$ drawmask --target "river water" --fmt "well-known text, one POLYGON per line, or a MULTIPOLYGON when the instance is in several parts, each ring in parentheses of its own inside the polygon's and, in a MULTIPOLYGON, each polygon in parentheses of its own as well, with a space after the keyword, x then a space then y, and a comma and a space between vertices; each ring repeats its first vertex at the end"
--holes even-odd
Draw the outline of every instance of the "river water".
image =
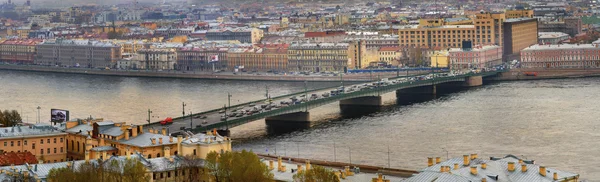
MULTIPOLYGON (((381 111, 358 117, 340 117, 338 105, 330 104, 311 111, 311 115, 318 121, 310 128, 284 132, 272 132, 262 120, 246 124, 232 129, 232 137, 236 139, 234 149, 247 149, 263 153, 385 166, 397 168, 420 169, 426 166, 427 157, 459 157, 465 154, 478 153, 480 157, 501 156, 512 154, 528 159, 534 159, 539 164, 567 171, 579 173, 583 179, 600 180, 600 155, 597 151, 600 144, 600 134, 598 130, 600 78, 575 79, 505 82, 495 83, 442 96, 436 99, 413 104, 395 104, 395 94, 385 94, 386 102, 392 104, 381 111)), ((23 110, 24 116, 34 123, 38 105, 42 107, 42 120, 49 120, 49 108, 59 108, 71 110, 71 118, 92 116, 131 123, 142 123, 147 117, 148 108, 152 109, 156 118, 181 115, 181 102, 185 101, 193 111, 206 110, 222 106, 226 101, 228 92, 233 93, 232 104, 263 98, 266 85, 272 95, 280 95, 304 90, 304 83, 270 82, 209 81, 176 79, 130 78, 8 71, 0 71, 0 109, 10 109, 23 110)), ((308 83, 309 89, 330 86, 336 83, 308 83)))

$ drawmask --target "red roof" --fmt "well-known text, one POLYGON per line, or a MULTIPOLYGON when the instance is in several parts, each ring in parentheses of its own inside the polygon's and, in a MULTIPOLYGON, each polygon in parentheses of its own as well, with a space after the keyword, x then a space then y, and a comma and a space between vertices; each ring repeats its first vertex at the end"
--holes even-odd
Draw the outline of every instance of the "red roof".
POLYGON ((345 32, 343 31, 326 31, 324 32, 305 32, 305 37, 321 37, 332 36, 341 35, 345 35, 345 32))
POLYGON ((19 153, 13 152, 6 152, 8 153, 0 154, 0 166, 18 165, 22 165, 26 163, 30 164, 34 164, 39 163, 37 159, 32 153, 28 152, 17 152, 19 153))
POLYGON ((0 44, 7 45, 36 45, 42 42, 42 39, 9 39, 11 40, 7 40, 1 43, 0 44))

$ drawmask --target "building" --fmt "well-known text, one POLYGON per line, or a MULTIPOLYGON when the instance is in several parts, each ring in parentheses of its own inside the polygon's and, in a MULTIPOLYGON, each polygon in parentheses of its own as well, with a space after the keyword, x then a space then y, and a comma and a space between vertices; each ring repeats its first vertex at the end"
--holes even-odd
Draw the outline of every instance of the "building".
POLYGON ((243 43, 260 43, 261 39, 264 35, 263 31, 257 28, 229 28, 225 29, 212 29, 207 31, 206 34, 206 40, 237 40, 243 43))
POLYGON ((483 181, 491 181, 489 182, 500 181, 527 182, 534 181, 571 182, 577 182, 579 178, 578 174, 573 173, 551 168, 536 164, 534 160, 524 160, 513 155, 508 155, 502 158, 492 157, 488 159, 479 158, 477 154, 465 155, 461 158, 452 158, 441 162, 440 157, 432 158, 428 158, 428 167, 422 169, 420 173, 402 181, 404 182, 431 182, 443 180, 444 181, 462 182, 483 181))
POLYGON ((56 129, 50 125, 38 124, 26 126, 2 127, 0 129, 0 145, 2 145, 0 151, 5 152, 14 152, 18 153, 25 152, 31 152, 37 159, 46 163, 53 162, 62 162, 66 160, 67 152, 65 139, 67 134, 56 129))
POLYGON ((503 35, 504 37, 503 52, 505 60, 511 60, 518 59, 519 53, 522 49, 538 43, 538 35, 537 33, 538 23, 537 19, 531 18, 520 18, 518 19, 508 19, 503 23, 504 27, 504 31, 503 35))
POLYGON ((541 44, 558 44, 566 40, 570 39, 570 37, 568 34, 561 32, 539 32, 538 35, 538 43, 541 44))
POLYGON ((348 53, 349 45, 346 43, 325 43, 317 44, 305 43, 303 44, 293 44, 288 49, 288 70, 293 71, 306 71, 313 72, 336 71, 346 71, 348 64, 348 53))
POLYGON ((158 35, 166 36, 167 37, 182 36, 186 36, 190 35, 199 29, 192 27, 178 28, 174 28, 168 27, 166 28, 159 28, 155 30, 155 34, 158 35))
POLYGON ((241 67, 246 70, 259 71, 287 71, 288 67, 288 57, 287 53, 289 45, 287 44, 271 44, 269 45, 260 45, 260 47, 237 48, 233 48, 229 49, 227 57, 228 59, 228 70, 235 70, 241 67))
POLYGON ((502 63, 503 52, 502 51, 502 47, 494 45, 489 45, 487 46, 475 46, 474 48, 470 49, 453 48, 448 51, 449 52, 448 56, 450 69, 461 69, 482 68, 491 67, 502 63))
POLYGON ((513 10, 506 10, 505 15, 506 15, 506 19, 521 18, 533 18, 534 12, 532 9, 515 9, 513 10))
POLYGON ((481 13, 476 15, 472 25, 444 25, 442 20, 420 21, 419 25, 406 26, 398 31, 400 46, 411 46, 451 48, 462 47, 462 40, 471 40, 475 44, 484 45, 488 45, 492 44, 497 45, 502 45, 502 23, 505 19, 503 13, 481 13))
POLYGON ((398 66, 399 64, 399 60, 402 55, 401 54, 401 48, 399 47, 382 47, 378 49, 379 58, 379 62, 381 63, 385 63, 385 65, 398 66))
POLYGON ((34 164, 39 163, 38 159, 30 152, 5 152, 0 154, 0 166, 21 165, 28 163, 30 164, 34 164))
POLYGON ((314 43, 335 43, 343 41, 346 36, 345 31, 324 31, 320 32, 305 32, 303 39, 301 36, 300 40, 301 40, 314 43))
POLYGON ((7 40, 1 43, 0 44, 0 61, 4 62, 8 62, 24 64, 33 64, 36 53, 36 45, 43 41, 40 39, 14 39, 12 40, 7 40))
POLYGON ((132 60, 142 64, 137 66, 138 69, 155 70, 173 70, 177 61, 176 49, 162 49, 152 48, 150 49, 142 49, 138 50, 132 60))
POLYGON ((45 65, 72 66, 78 66, 90 68, 103 68, 107 67, 111 68, 116 65, 117 60, 121 59, 121 47, 117 45, 110 43, 91 40, 74 40, 56 39, 54 40, 47 40, 36 46, 37 54, 34 61, 35 64, 45 65))
POLYGON ((543 21, 539 23, 538 28, 539 32, 561 32, 569 34, 569 36, 574 37, 582 33, 582 21, 580 17, 567 17, 560 21, 543 21))
POLYGON ((448 68, 449 64, 449 52, 447 51, 435 51, 433 55, 431 57, 431 62, 430 67, 444 68, 448 68))
POLYGON ((228 58, 227 56, 229 48, 223 47, 212 47, 208 48, 194 47, 185 47, 177 50, 177 62, 176 69, 183 71, 212 71, 214 67, 214 69, 218 70, 223 69, 227 67, 228 58))
POLYGON ((597 44, 575 44, 541 45, 536 44, 526 48, 521 51, 521 67, 528 68, 587 68, 591 67, 596 68, 600 67, 600 49, 597 44))
POLYGON ((344 41, 349 43, 348 49, 347 54, 348 52, 348 68, 351 69, 360 69, 368 66, 368 63, 366 53, 367 53, 366 42, 365 40, 351 40, 349 41, 344 41))

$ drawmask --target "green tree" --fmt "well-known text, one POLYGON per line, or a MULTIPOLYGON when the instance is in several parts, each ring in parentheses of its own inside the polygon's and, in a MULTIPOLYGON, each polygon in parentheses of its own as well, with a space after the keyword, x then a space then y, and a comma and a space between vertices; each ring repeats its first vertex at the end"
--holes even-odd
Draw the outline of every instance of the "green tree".
POLYGON ((320 166, 315 165, 314 164, 310 170, 304 170, 298 173, 293 176, 294 180, 294 182, 340 182, 339 178, 335 175, 334 171, 331 170, 320 166))
POLYGON ((4 111, 0 113, 0 124, 1 124, 5 127, 9 127, 14 126, 22 122, 22 119, 19 113, 15 110, 10 111, 8 110, 4 110, 4 111))
POLYGON ((124 182, 148 181, 149 181, 149 176, 146 175, 146 172, 147 168, 137 159, 126 159, 122 165, 122 169, 123 171, 122 175, 123 177, 121 181, 124 182))
POLYGON ((96 182, 128 182, 149 181, 149 177, 146 174, 146 167, 137 159, 128 159, 124 161, 114 160, 105 161, 99 160, 95 163, 81 163, 78 167, 62 168, 54 168, 50 170, 47 178, 49 182, 75 181, 96 182))
POLYGON ((274 181, 272 172, 271 174, 268 169, 267 165, 261 162, 257 155, 252 152, 244 150, 240 152, 226 152, 219 155, 214 151, 208 154, 206 160, 206 167, 209 171, 209 173, 214 180, 218 182, 234 182, 238 181, 253 182, 261 182, 274 181))
MULTIPOLYGON (((184 181, 202 181, 201 178, 204 174, 205 170, 203 168, 204 160, 196 156, 191 155, 189 156, 182 157, 181 170, 184 171, 188 172, 187 178, 188 179, 184 181)), ((216 160, 217 156, 215 152, 214 155, 214 163, 211 164, 216 164, 216 160)), ((217 166, 213 166, 214 169, 217 166)))

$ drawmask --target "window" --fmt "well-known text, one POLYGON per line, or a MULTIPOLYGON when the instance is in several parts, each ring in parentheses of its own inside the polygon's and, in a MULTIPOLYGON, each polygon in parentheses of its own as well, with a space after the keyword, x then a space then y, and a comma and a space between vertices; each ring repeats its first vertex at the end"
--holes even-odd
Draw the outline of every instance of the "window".
POLYGON ((40 144, 43 144, 44 142, 44 140, 42 138, 40 141, 40 144))
POLYGON ((63 143, 63 138, 60 138, 60 143, 63 143))
POLYGON ((156 180, 156 175, 157 174, 153 173, 153 180, 156 180))
POLYGON ((50 143, 50 139, 47 139, 47 143, 50 143))
POLYGON ((4 142, 4 146, 6 147, 7 146, 7 142, 4 142))
POLYGON ((57 148, 54 148, 54 153, 57 153, 57 148))
POLYGON ((27 140, 24 140, 24 146, 27 146, 27 140))
POLYGON ((55 137, 53 140, 54 143, 57 143, 57 139, 55 137))
POLYGON ((50 154, 50 148, 47 148, 47 153, 50 154))
POLYGON ((63 153, 63 147, 61 147, 60 150, 61 153, 63 153))
POLYGON ((167 172, 167 178, 170 178, 171 176, 171 172, 167 172))
POLYGON ((40 151, 40 154, 44 154, 44 150, 42 148, 40 151))
POLYGON ((32 143, 32 149, 35 149, 35 143, 32 143))
POLYGON ((12 144, 10 145, 11 147, 14 146, 14 141, 9 142, 12 144))
POLYGON ((21 146, 21 141, 17 141, 17 146, 21 146))

